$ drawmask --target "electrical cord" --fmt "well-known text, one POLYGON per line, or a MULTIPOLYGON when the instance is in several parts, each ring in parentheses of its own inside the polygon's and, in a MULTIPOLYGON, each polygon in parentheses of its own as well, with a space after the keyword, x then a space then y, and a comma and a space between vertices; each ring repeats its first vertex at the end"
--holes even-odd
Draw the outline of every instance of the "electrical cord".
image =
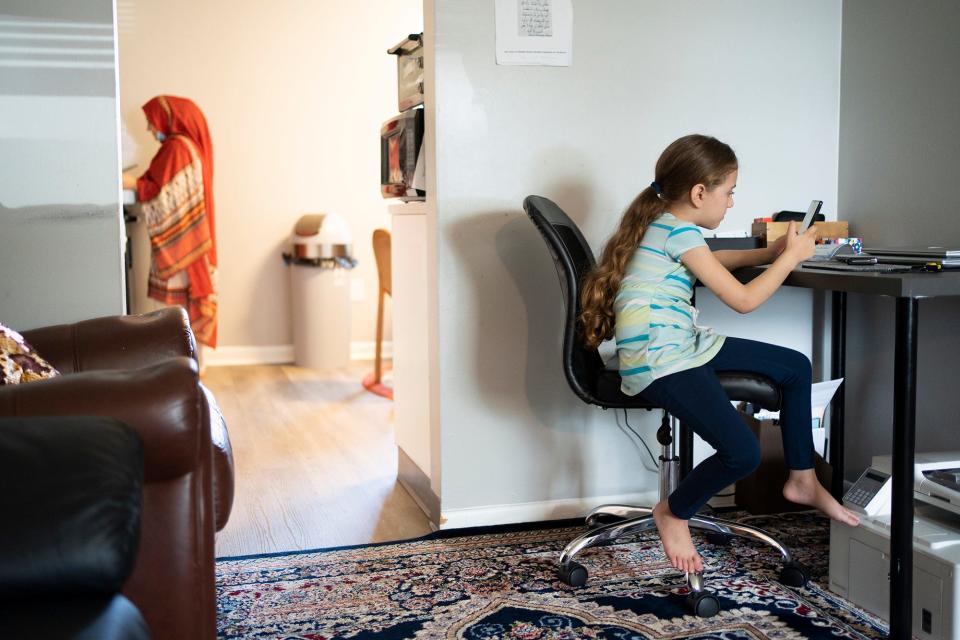
MULTIPOLYGON (((623 409, 626 427, 633 433, 643 446, 655 466, 659 469, 659 461, 654 456, 651 450, 646 443, 644 439, 629 423, 627 409, 623 409)), ((716 494, 712 497, 731 497, 735 495, 735 491, 730 493, 716 494)))
POLYGON ((655 467, 659 469, 659 461, 654 456, 643 438, 629 423, 628 418, 627 409, 623 409, 625 419, 625 423, 627 427, 637 438, 646 450, 655 467))

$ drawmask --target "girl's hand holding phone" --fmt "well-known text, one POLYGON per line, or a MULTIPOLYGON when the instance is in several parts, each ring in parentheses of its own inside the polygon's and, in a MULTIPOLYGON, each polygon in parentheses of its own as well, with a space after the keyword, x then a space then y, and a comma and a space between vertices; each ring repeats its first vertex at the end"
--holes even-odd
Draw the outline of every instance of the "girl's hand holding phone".
POLYGON ((790 255, 794 262, 798 264, 803 261, 808 259, 814 255, 815 251, 816 228, 812 225, 802 234, 797 234, 797 222, 791 221, 788 226, 786 236, 786 242, 784 252, 790 255))
POLYGON ((768 247, 769 254, 765 264, 771 264, 782 254, 786 247, 788 237, 786 234, 779 237, 773 244, 768 247))

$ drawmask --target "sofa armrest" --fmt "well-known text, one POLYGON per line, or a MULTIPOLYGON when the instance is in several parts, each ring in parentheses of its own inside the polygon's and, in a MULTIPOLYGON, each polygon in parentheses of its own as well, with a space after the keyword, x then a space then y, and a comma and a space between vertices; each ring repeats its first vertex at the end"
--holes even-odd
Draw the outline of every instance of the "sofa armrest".
POLYGON ((0 599, 59 594, 111 594, 119 592, 133 569, 139 539, 143 469, 143 449, 139 438, 129 427, 113 419, 90 417, 61 417, 53 418, 0 418, 0 535, 0 599))
POLYGON ((211 436, 213 460, 213 491, 216 531, 220 531, 225 527, 232 509, 235 483, 234 458, 225 420, 213 394, 210 390, 201 384, 202 389, 206 397, 211 436))
POLYGON ((41 356, 63 373, 105 369, 130 369, 153 364, 172 357, 187 357, 197 360, 197 347, 186 312, 182 307, 167 307, 148 314, 96 318, 75 323, 45 327, 23 332, 25 338, 41 356))
POLYGON ((145 478, 148 483, 180 477, 201 465, 202 438, 209 438, 209 429, 201 428, 204 398, 199 384, 196 361, 181 357, 131 371, 117 370, 89 371, 16 385, 0 386, 0 417, 86 415, 112 417, 126 423, 138 434, 143 442, 145 454, 145 478))

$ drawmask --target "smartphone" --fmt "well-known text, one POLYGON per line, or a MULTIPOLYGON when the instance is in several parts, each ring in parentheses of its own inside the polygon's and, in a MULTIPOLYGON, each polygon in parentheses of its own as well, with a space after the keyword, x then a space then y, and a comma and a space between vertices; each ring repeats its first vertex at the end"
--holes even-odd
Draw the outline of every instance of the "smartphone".
POLYGON ((813 222, 814 218, 822 206, 823 202, 819 200, 812 200, 808 209, 802 221, 798 230, 798 233, 804 233, 813 222))
POLYGON ((810 205, 807 209, 807 214, 803 218, 803 222, 799 223, 801 228, 797 229, 797 233, 802 233, 808 229, 813 222, 813 217, 820 213, 820 209, 823 205, 823 200, 811 200, 810 205))

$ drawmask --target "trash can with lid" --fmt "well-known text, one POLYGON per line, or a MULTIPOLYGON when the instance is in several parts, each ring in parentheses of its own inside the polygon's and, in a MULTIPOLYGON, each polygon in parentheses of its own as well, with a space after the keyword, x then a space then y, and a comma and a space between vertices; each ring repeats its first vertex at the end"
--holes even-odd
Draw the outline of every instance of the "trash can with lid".
POLYGON ((348 226, 341 216, 329 213, 303 215, 297 222, 290 239, 290 251, 283 254, 284 261, 290 266, 291 288, 291 304, 295 363, 299 366, 320 369, 346 367, 350 360, 351 303, 350 298, 350 272, 358 263, 352 256, 352 239, 348 226))

